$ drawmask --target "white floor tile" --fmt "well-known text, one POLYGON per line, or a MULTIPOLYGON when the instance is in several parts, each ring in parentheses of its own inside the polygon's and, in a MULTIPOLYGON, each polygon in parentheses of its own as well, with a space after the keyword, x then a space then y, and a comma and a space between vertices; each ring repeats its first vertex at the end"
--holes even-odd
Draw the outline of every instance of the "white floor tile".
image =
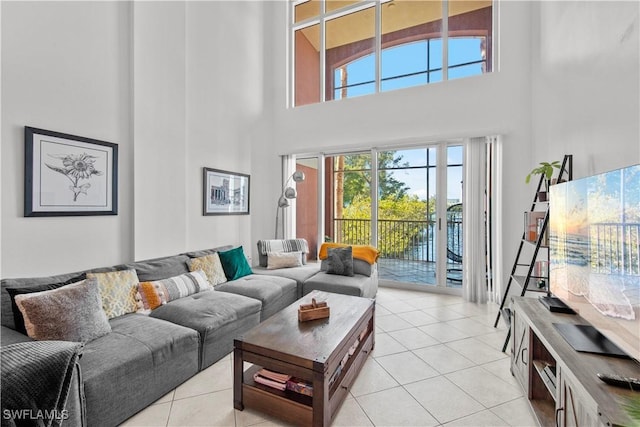
POLYGON ((447 346, 458 352, 469 359, 473 361, 477 364, 481 364, 509 357, 506 354, 486 344, 480 340, 473 338, 468 338, 466 339, 460 340, 447 343, 447 346))
POLYGON ((231 390, 216 392, 178 400, 174 400, 167 426, 231 426, 235 425, 235 417, 233 405, 232 403, 233 399, 231 390))
POLYGON ((507 422, 510 426, 517 427, 526 427, 537 426, 538 424, 529 404, 525 396, 503 404, 490 409, 491 411, 507 422))
POLYGON ((199 373, 178 387, 175 391, 174 400, 176 400, 208 393, 229 389, 233 388, 232 364, 229 358, 225 357, 199 373))
POLYGON ((458 312, 452 310, 446 306, 436 306, 436 307, 421 309, 426 313, 440 321, 448 321, 452 320, 459 319, 466 317, 465 315, 458 312))
POLYGON ((476 413, 485 409, 479 402, 475 400, 442 375, 437 377, 404 386, 411 395, 441 423, 445 423, 463 417, 476 413))
POLYGON ((486 407, 490 408, 515 399, 522 396, 522 390, 514 385, 506 382, 481 367, 475 367, 455 372, 446 375, 447 378, 486 407))
POLYGON ((394 314, 384 316, 380 316, 375 319, 376 326, 386 332, 389 332, 398 330, 411 328, 413 327, 411 324, 394 314))
POLYGON ((444 343, 463 339, 471 337, 466 333, 454 328, 450 326, 446 323, 441 322, 436 324, 427 325, 419 327, 420 330, 426 333, 436 339, 440 342, 444 343))
POLYGON ((396 340, 386 333, 375 334, 375 343, 374 348, 372 353, 373 357, 378 357, 402 352, 407 351, 407 348, 405 347, 396 340))
POLYGON ((379 304, 390 312, 396 314, 415 310, 415 307, 411 306, 406 302, 399 300, 383 302, 379 304))
POLYGON ((509 424, 489 410, 485 410, 471 415, 442 425, 444 427, 509 427, 509 424))
POLYGON ((517 387, 520 387, 516 379, 511 373, 510 367, 511 361, 509 358, 502 359, 484 364, 481 365, 482 368, 490 372, 500 378, 504 381, 517 387))
POLYGON ((375 360, 400 384, 407 384, 436 376, 440 374, 424 361, 411 352, 406 352, 380 357, 375 360))
POLYGON ((332 421, 331 425, 335 427, 343 426, 346 427, 374 426, 358 403, 355 398, 347 398, 342 404, 336 415, 332 421))
POLYGON ((146 427, 165 426, 169 418, 172 402, 164 402, 166 403, 155 404, 148 407, 121 424, 122 427, 146 427))
POLYGON ((365 363, 361 371, 358 375, 351 389, 351 394, 355 396, 359 396, 376 392, 387 389, 393 388, 399 385, 397 381, 384 369, 379 364, 374 358, 370 357, 365 363))
POLYGON ((356 398, 359 403, 375 426, 436 426, 438 423, 425 408, 418 404, 406 390, 401 387, 383 391, 363 396, 356 398))
POLYGON ((470 318, 462 318, 464 319, 451 320, 446 323, 451 326, 466 333, 474 336, 481 335, 490 334, 495 332, 494 328, 480 323, 470 318))
POLYGON ((443 374, 453 372, 475 366, 475 363, 443 344, 432 346, 415 350, 412 351, 415 354, 426 362, 440 373, 443 374))
POLYGON ((409 323, 413 326, 422 326, 439 322, 439 320, 429 315, 423 311, 419 310, 409 311, 410 312, 399 313, 398 316, 409 323))
POLYGON ((439 344, 440 342, 417 328, 410 328, 397 331, 389 332, 390 336, 399 342, 408 349, 416 349, 439 344))

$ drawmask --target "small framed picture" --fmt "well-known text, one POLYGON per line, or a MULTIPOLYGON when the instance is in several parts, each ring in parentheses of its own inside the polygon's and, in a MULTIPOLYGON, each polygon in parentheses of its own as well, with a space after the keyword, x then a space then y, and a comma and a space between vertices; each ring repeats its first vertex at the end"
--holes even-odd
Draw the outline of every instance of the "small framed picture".
POLYGON ((118 148, 117 144, 51 131, 29 127, 25 127, 25 182, 24 217, 109 215, 117 215, 117 176, 118 148))
POLYGON ((249 214, 250 198, 250 176, 246 174, 237 173, 208 168, 203 168, 203 215, 244 215, 249 214))

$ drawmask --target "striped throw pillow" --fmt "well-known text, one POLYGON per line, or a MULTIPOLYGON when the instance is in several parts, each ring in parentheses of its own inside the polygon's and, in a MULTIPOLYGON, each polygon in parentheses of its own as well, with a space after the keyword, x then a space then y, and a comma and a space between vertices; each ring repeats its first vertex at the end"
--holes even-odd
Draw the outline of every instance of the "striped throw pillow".
POLYGON ((141 282, 138 287, 138 311, 152 310, 168 302, 197 293, 214 289, 207 279, 206 274, 200 270, 169 278, 156 281, 146 282, 141 282))

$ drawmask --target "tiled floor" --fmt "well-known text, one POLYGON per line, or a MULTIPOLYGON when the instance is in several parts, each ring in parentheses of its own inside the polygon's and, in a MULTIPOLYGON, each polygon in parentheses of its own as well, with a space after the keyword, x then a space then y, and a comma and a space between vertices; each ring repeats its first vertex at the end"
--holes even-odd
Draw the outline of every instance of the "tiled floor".
MULTIPOLYGON (((497 310, 494 304, 481 305, 464 302, 461 297, 380 287, 377 298, 375 349, 360 373, 334 421, 333 426, 537 426, 520 388, 510 373, 508 356, 500 351, 506 332, 504 325, 496 330, 492 326, 497 310)), ((237 411, 232 406, 232 359, 229 355, 183 384, 126 422, 126 426, 280 426, 285 424, 251 410, 237 411)))

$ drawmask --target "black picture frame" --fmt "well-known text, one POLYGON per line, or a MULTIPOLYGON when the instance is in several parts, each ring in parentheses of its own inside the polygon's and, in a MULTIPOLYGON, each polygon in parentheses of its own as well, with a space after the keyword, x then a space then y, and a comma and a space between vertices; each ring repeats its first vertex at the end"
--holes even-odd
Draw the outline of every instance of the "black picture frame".
POLYGON ((250 175, 203 167, 203 216, 216 215, 248 215, 250 212, 250 175))
POLYGON ((118 145, 116 144, 89 138, 26 126, 23 134, 25 139, 24 196, 24 217, 31 217, 117 215, 118 203, 118 145))

